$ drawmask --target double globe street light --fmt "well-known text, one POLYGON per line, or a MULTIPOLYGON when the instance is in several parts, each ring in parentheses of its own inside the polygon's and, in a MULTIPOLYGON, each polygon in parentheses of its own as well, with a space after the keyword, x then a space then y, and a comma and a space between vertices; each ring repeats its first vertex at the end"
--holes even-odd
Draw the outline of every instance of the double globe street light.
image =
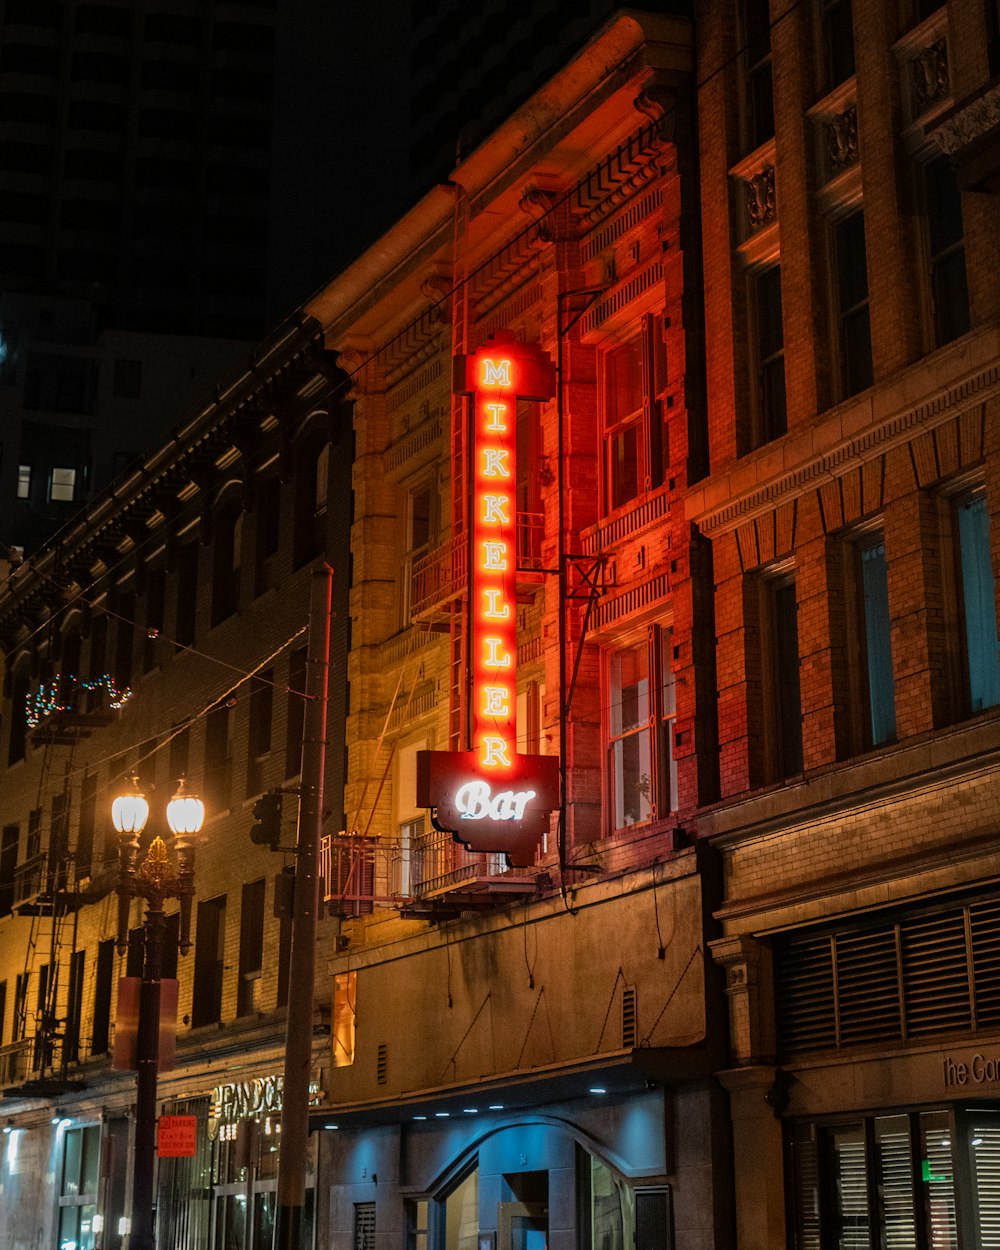
POLYGON ((180 900, 179 952, 185 956, 190 950, 191 905, 194 892, 195 839, 203 826, 205 811, 202 799, 187 793, 183 776, 166 808, 166 820, 173 835, 177 861, 176 870, 161 836, 154 837, 140 865, 140 836, 149 817, 149 804, 140 788, 138 777, 133 773, 131 789, 113 799, 112 820, 119 837, 117 953, 124 954, 129 944, 129 921, 132 898, 145 898, 146 908, 143 926, 144 961, 140 988, 135 1060, 137 1074, 132 1193, 130 1213, 129 1250, 154 1250, 154 1176, 160 1020, 160 990, 165 923, 163 904, 169 897, 180 900))

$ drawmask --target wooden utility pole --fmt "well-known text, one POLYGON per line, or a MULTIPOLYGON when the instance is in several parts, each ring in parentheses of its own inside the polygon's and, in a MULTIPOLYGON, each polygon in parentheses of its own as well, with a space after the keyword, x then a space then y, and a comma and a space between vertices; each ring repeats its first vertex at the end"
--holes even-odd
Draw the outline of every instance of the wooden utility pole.
POLYGON ((299 1250, 306 1184, 309 1089, 312 1059, 316 935, 319 904, 318 858, 323 811, 332 591, 332 569, 326 565, 312 573, 301 767, 301 787, 298 820, 288 999, 275 1236, 275 1250, 299 1250))

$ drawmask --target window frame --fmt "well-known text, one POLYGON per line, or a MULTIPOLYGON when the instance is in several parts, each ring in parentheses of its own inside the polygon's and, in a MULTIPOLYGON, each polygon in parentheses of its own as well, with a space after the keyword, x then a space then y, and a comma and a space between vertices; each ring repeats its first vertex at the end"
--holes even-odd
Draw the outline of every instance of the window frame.
POLYGON ((613 837, 667 821, 677 812, 677 790, 673 727, 676 717, 676 680, 670 660, 673 634, 671 621, 652 623, 606 649, 603 658, 604 689, 606 693, 603 735, 604 749, 605 827, 613 837), (626 726, 616 716, 616 706, 625 706, 621 694, 621 676, 616 674, 616 667, 626 655, 642 653, 646 685, 644 714, 626 726), (649 771, 645 791, 641 780, 648 774, 639 773, 638 792, 640 803, 638 819, 626 820, 626 743, 639 742, 640 757, 648 761, 649 771), (646 740, 644 757, 642 746, 643 736, 646 740))
POLYGON ((628 509, 650 492, 661 486, 666 479, 669 461, 668 439, 663 420, 668 371, 663 314, 650 312, 642 315, 621 338, 607 342, 599 355, 599 393, 601 428, 601 512, 606 516, 628 509), (628 352, 637 355, 638 375, 634 405, 626 412, 619 412, 616 403, 618 393, 613 380, 614 361, 628 352), (611 450, 613 444, 630 433, 635 437, 635 485, 621 494, 616 487, 615 467, 618 462, 611 450))
POLYGON ((863 202, 859 198, 843 206, 841 211, 829 221, 828 248, 830 280, 831 320, 836 349, 838 394, 841 400, 851 398, 870 388, 874 379, 874 366, 872 350, 869 284, 864 209, 863 202), (845 229, 859 217, 864 261, 864 293, 847 291, 849 283, 858 279, 857 271, 843 263, 847 257, 845 229), (863 324, 867 347, 867 360, 859 358, 850 336, 852 328, 863 324))
POLYGON ((751 336, 754 383, 752 394, 752 449, 767 445, 787 433, 787 382, 785 370, 785 353, 780 256, 775 255, 764 264, 747 272, 747 298, 751 336), (777 308, 771 310, 768 318, 763 317, 764 302, 760 295, 764 290, 764 283, 777 274, 777 308), (780 330, 780 345, 765 342, 764 321, 774 321, 776 316, 776 325, 780 330), (768 395, 778 395, 778 387, 768 387, 767 378, 772 369, 776 378, 780 378, 780 409, 768 401, 768 395))

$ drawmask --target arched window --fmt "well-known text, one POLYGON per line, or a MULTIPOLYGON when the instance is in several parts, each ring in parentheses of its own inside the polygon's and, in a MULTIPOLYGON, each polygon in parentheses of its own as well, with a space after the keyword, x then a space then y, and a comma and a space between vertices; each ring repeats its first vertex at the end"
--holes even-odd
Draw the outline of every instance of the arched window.
POLYGON ((212 624, 216 625, 230 616, 238 609, 240 596, 240 576, 242 557, 242 527, 243 515, 242 500, 239 494, 230 491, 223 499, 218 506, 215 518, 214 533, 212 604, 212 624))
POLYGON ((298 568, 324 551, 330 463, 330 447, 325 431, 317 430, 301 443, 295 459, 295 520, 293 544, 293 567, 298 568))

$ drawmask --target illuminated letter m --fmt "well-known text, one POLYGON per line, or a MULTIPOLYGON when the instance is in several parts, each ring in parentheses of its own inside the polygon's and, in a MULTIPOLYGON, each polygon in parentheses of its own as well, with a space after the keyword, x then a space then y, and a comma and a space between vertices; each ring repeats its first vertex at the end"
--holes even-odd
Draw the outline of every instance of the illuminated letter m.
POLYGON ((498 364, 489 359, 483 359, 483 376, 482 385, 486 387, 494 386, 504 388, 510 388, 511 384, 510 376, 511 360, 501 360, 498 364))

